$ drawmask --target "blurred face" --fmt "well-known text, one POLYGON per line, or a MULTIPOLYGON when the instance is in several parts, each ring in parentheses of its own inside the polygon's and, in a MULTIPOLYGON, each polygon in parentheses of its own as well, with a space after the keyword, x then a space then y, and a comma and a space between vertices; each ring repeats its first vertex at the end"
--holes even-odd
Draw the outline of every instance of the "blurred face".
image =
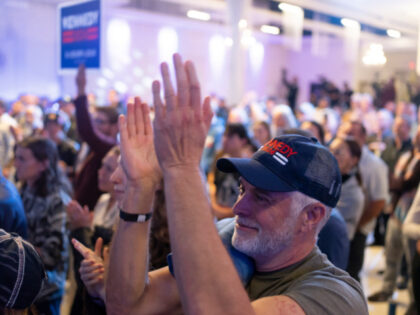
POLYGON ((107 117, 104 113, 100 112, 95 112, 93 116, 93 122, 96 129, 103 134, 108 136, 112 136, 112 125, 109 121, 107 117))
POLYGON ((357 163, 358 162, 357 158, 356 158, 352 156, 349 148, 346 142, 340 139, 336 139, 331 143, 330 147, 330 151, 334 156, 337 160, 341 175, 342 174, 348 174, 351 170, 357 163))
POLYGON ((241 139, 237 134, 233 134, 231 135, 225 135, 224 134, 222 143, 223 149, 223 151, 230 155, 238 155, 244 146, 244 139, 241 139))
POLYGON ((314 125, 309 122, 303 122, 301 126, 300 125, 300 129, 307 131, 312 134, 312 136, 316 138, 320 142, 321 142, 321 138, 318 129, 314 125))
POLYGON ((56 138, 56 137, 60 132, 62 130, 60 125, 58 123, 51 121, 50 121, 45 124, 45 131, 47 132, 47 136, 52 139, 56 138))
POLYGON ((272 124, 277 128, 283 128, 285 129, 289 127, 288 121, 285 115, 286 114, 281 113, 277 113, 277 114, 273 116, 272 120, 272 124))
POLYGON ((352 137, 353 137, 358 144, 362 147, 364 146, 366 140, 364 135, 363 134, 361 126, 357 123, 347 122, 340 126, 340 127, 338 131, 337 136, 341 138, 352 137))
POLYGON ((236 223, 232 241, 233 247, 251 257, 268 257, 277 254, 290 245, 296 233, 298 224, 297 224, 300 211, 296 211, 296 207, 294 203, 295 192, 270 192, 261 190, 257 188, 241 178, 240 194, 237 201, 233 207, 233 211, 236 216, 236 223))
POLYGON ((118 157, 114 152, 110 152, 103 158, 102 163, 102 165, 98 172, 98 183, 99 189, 105 192, 107 192, 112 193, 114 187, 111 181, 111 176, 113 172, 114 172, 118 165, 118 157))
POLYGON ((16 174, 19 181, 23 181, 27 182, 31 186, 38 179, 41 174, 46 168, 48 164, 48 161, 41 162, 36 159, 31 150, 27 148, 17 147, 15 155, 14 165, 16 169, 16 174))
POLYGON ((401 117, 397 117, 394 121, 393 128, 392 127, 394 135, 401 140, 407 140, 410 136, 410 127, 408 123, 402 118, 401 117))
POLYGON ((264 144, 270 140, 269 132, 268 131, 263 125, 259 124, 254 126, 253 131, 255 139, 257 140, 259 144, 263 145, 264 144))
POLYGON ((117 167, 113 173, 111 177, 111 181, 113 185, 113 189, 116 201, 121 203, 124 195, 126 181, 126 177, 121 165, 120 158, 119 159, 118 165, 117 167))

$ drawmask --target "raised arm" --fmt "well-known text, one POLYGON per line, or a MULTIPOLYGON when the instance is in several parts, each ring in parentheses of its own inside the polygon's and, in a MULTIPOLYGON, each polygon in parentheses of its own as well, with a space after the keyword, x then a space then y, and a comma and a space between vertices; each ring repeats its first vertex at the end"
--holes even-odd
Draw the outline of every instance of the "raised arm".
POLYGON ((76 78, 76 83, 78 96, 74 102, 76 109, 76 117, 77 129, 79 134, 83 141, 87 142, 90 148, 95 151, 100 152, 102 151, 106 153, 111 147, 115 145, 115 140, 104 135, 96 131, 93 125, 92 119, 88 109, 88 104, 86 94, 86 78, 85 67, 82 63, 79 67, 78 72, 76 78))
MULTIPOLYGON (((153 273, 148 278, 148 248, 150 221, 142 222, 127 222, 120 219, 112 244, 106 286, 106 305, 108 314, 134 314, 139 313, 143 314, 152 313, 156 314, 168 312, 166 308, 176 303, 177 299, 175 282, 168 270, 159 270, 153 273), (164 299, 168 295, 168 300, 166 305, 164 299)), ((146 214, 151 212, 154 193, 157 186, 161 179, 161 174, 154 150, 152 129, 147 104, 142 104, 137 97, 134 104, 128 104, 127 117, 121 116, 119 120, 119 125, 121 136, 121 163, 127 180, 124 199, 122 203, 122 209, 126 212, 133 214, 146 214)))
POLYGON ((154 124, 156 153, 164 175, 164 183, 171 243, 175 269, 175 275, 181 298, 184 312, 188 314, 252 314, 253 310, 233 265, 215 229, 204 183, 200 174, 199 163, 212 115, 208 97, 201 103, 200 87, 193 64, 187 61, 184 65, 179 55, 174 55, 177 87, 177 95, 172 86, 167 64, 162 64, 161 68, 165 100, 165 105, 160 98, 160 82, 153 82, 153 93, 156 116, 154 124), (194 240, 189 243, 184 240, 194 240))

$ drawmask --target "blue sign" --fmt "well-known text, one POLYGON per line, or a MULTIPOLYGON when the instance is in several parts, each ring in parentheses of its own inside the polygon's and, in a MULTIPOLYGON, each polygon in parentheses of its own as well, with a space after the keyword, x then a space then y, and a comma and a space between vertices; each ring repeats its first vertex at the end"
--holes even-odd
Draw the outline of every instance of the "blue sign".
POLYGON ((76 69, 80 63, 84 63, 87 68, 100 68, 100 0, 88 1, 59 5, 60 37, 60 69, 76 69))

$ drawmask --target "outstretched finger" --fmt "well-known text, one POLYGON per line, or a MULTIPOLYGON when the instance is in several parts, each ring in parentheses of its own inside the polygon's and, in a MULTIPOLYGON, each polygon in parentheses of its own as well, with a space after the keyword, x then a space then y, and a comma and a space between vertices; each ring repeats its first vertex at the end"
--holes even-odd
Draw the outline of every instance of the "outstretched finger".
POLYGON ((98 257, 101 257, 102 256, 102 252, 103 240, 100 236, 96 241, 95 243, 95 247, 94 252, 98 257))
POLYGON ((134 104, 130 103, 128 103, 127 106, 127 113, 126 117, 127 121, 127 125, 128 137, 131 138, 135 136, 136 135, 135 118, 135 113, 134 104))
POLYGON ((165 116, 165 110, 166 110, 161 99, 160 92, 160 82, 155 80, 152 84, 153 102, 155 113, 155 120, 160 121, 158 120, 163 120, 165 116))
POLYGON ((142 109, 144 125, 144 134, 147 135, 152 135, 153 131, 152 130, 152 126, 150 116, 150 109, 147 103, 142 103, 142 109))
POLYGON ((135 123, 136 133, 137 137, 138 135, 143 136, 144 134, 144 123, 142 109, 142 105, 140 99, 141 98, 136 97, 135 100, 135 108, 134 106, 135 114, 135 123))
POLYGON ((207 129, 211 128, 210 127, 213 116, 213 113, 210 102, 211 100, 209 96, 208 96, 204 99, 202 112, 203 114, 203 119, 207 129))
POLYGON ((189 83, 189 90, 191 101, 191 105, 196 113, 197 114, 201 109, 201 92, 200 85, 195 69, 194 65, 191 61, 187 61, 185 65, 186 70, 187 72, 189 83))
POLYGON ((173 56, 173 60, 175 69, 177 88, 177 96, 178 106, 181 107, 185 107, 189 106, 190 102, 189 82, 185 67, 184 67, 181 56, 178 54, 174 54, 173 56))
POLYGON ((166 109, 169 111, 175 109, 176 105, 176 96, 170 77, 169 67, 168 67, 167 63, 162 63, 161 66, 161 72, 164 91, 164 96, 166 105, 166 109))
POLYGON ((93 251, 85 246, 77 240, 73 238, 71 240, 74 247, 84 258, 86 258, 93 253, 93 251))
POLYGON ((128 142, 127 144, 128 140, 127 123, 126 118, 122 113, 119 117, 118 121, 118 125, 120 134, 120 141, 122 150, 124 150, 124 148, 127 148, 128 142))

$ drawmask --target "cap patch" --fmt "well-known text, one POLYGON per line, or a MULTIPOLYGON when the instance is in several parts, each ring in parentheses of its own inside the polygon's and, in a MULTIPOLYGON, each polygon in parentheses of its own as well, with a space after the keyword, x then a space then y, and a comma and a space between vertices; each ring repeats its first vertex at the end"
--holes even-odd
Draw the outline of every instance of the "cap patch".
MULTIPOLYGON (((298 152, 294 151, 289 145, 283 142, 276 139, 273 139, 264 145, 261 149, 262 150, 268 153, 274 157, 275 153, 281 153, 281 155, 280 156, 285 157, 287 162, 287 158, 296 154, 298 154, 298 152)), ((279 154, 275 155, 279 156, 279 154)))

